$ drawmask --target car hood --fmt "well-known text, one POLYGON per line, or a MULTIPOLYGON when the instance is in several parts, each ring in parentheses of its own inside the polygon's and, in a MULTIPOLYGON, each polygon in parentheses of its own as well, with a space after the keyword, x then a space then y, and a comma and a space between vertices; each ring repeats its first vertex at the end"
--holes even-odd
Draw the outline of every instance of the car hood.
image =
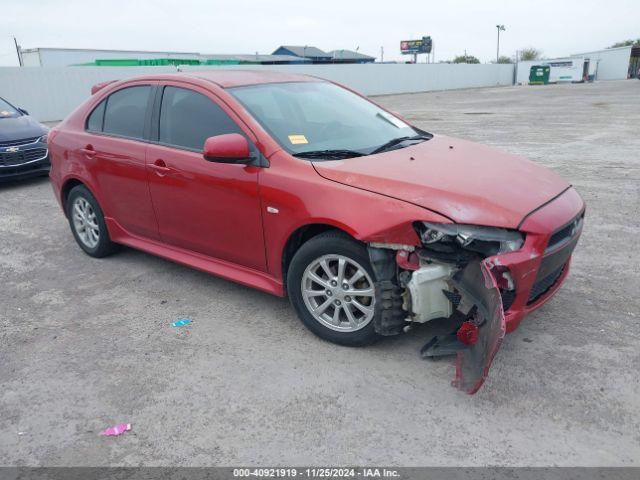
POLYGON ((24 115, 17 117, 12 117, 0 118, 0 142, 3 142, 38 137, 47 133, 47 129, 31 117, 26 115, 24 115))
POLYGON ((412 146, 379 154, 334 161, 313 162, 314 167, 320 176, 333 181, 399 199, 429 209, 445 216, 457 223, 493 226, 507 228, 516 228, 527 214, 560 194, 570 186, 566 181, 550 170, 522 157, 506 153, 480 144, 439 135, 435 135, 432 139, 412 146))

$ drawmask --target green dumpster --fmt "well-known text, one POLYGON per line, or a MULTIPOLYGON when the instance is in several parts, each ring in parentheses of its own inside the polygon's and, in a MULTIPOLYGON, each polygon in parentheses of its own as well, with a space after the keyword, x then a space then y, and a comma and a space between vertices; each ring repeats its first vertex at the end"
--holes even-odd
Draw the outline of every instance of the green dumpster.
POLYGON ((529 83, 531 85, 545 85, 549 84, 550 72, 551 67, 538 65, 539 66, 532 66, 530 70, 529 83))

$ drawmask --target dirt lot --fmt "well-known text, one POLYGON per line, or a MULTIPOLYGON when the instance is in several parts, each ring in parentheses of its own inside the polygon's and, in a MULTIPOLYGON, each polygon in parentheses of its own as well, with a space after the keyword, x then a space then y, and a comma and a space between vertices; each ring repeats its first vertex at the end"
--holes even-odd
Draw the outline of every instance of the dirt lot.
POLYGON ((236 464, 541 465, 637 465, 640 461, 640 256, 638 239, 640 235, 640 82, 631 80, 584 85, 503 88, 379 97, 379 101, 427 130, 476 140, 527 156, 559 172, 576 186, 588 204, 585 232, 576 253, 571 275, 555 299, 526 320, 518 331, 507 336, 483 390, 470 397, 448 386, 454 369, 451 361, 421 361, 417 352, 430 335, 427 327, 365 349, 342 348, 318 340, 298 322, 288 302, 130 249, 105 260, 89 259, 76 245, 46 179, 0 187, 0 465, 232 465, 236 464), (118 422, 132 422, 134 431, 116 439, 97 436, 101 428, 118 422), (183 316, 195 321, 184 329, 170 328, 169 323, 183 316))

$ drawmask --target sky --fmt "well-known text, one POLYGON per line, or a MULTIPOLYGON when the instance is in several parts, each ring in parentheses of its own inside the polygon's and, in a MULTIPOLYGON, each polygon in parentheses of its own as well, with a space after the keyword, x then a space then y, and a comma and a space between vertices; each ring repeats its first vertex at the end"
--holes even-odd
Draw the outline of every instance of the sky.
POLYGON ((634 0, 405 0, 401 1, 329 0, 278 0, 262 1, 234 0, 144 0, 0 0, 2 27, 0 31, 0 66, 17 65, 13 36, 23 48, 48 47, 175 51, 207 53, 272 53, 279 45, 310 45, 326 50, 343 49, 358 50, 379 59, 383 47, 385 60, 408 60, 399 51, 399 41, 429 35, 433 38, 435 61, 447 60, 466 52, 486 63, 496 58, 497 24, 504 24, 507 30, 501 33, 501 55, 513 56, 517 50, 532 46, 540 50, 549 58, 604 48, 618 41, 640 37, 640 0, 634 0))

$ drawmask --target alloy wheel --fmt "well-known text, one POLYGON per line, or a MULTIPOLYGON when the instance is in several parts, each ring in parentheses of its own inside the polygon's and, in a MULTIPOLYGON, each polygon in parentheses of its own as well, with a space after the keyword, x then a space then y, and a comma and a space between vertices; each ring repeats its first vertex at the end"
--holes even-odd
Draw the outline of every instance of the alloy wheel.
POLYGON ((97 219, 96 213, 90 203, 83 197, 77 197, 74 201, 72 207, 72 216, 74 228, 82 243, 87 247, 91 249, 95 248, 98 244, 100 239, 100 230, 97 219))
POLYGON ((333 254, 320 257, 313 261, 304 271, 301 282, 302 297, 307 308, 316 321, 333 330, 343 332, 353 332, 364 328, 374 317, 375 297, 374 283, 368 273, 360 264, 349 258, 341 255, 333 254))

